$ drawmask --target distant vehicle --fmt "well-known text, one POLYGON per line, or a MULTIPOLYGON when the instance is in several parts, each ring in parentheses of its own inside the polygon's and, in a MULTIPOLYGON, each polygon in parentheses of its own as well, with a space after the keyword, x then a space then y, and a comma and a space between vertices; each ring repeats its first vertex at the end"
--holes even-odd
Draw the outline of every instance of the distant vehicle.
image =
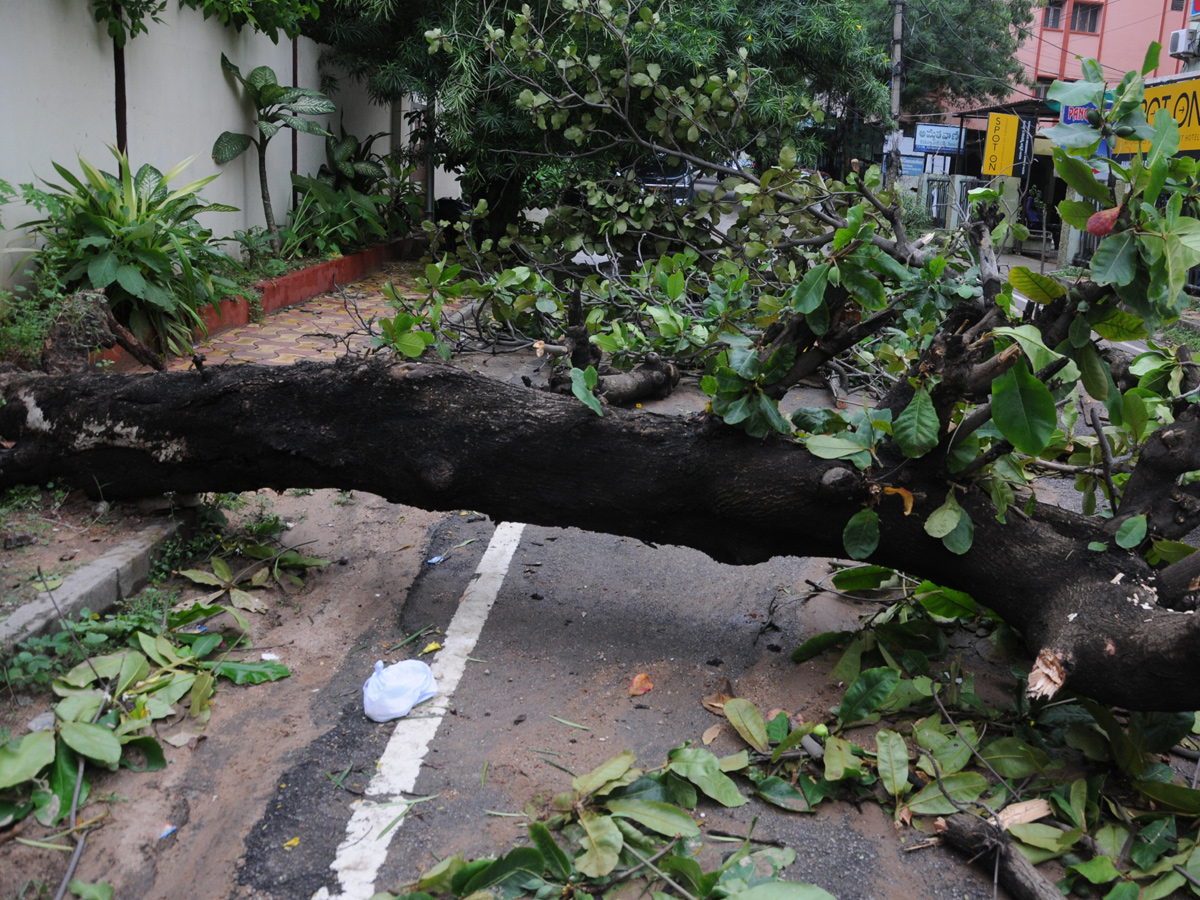
POLYGON ((672 163, 666 155, 661 154, 655 157, 641 161, 635 167, 635 180, 645 190, 660 195, 678 205, 688 204, 695 201, 697 172, 688 162, 681 160, 672 163))

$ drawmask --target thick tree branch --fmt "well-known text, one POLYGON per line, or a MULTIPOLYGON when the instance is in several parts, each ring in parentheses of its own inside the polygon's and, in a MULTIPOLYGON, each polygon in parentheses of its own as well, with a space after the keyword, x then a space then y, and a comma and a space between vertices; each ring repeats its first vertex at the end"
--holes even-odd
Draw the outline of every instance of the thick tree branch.
MULTIPOLYGON (((707 417, 679 418, 609 409, 601 419, 575 400, 506 385, 442 365, 346 360, 335 365, 243 366, 138 376, 14 377, 0 380, 0 437, 15 444, 0 453, 0 487, 56 480, 117 500, 162 492, 329 486, 367 491, 427 509, 477 509, 495 518, 627 535, 651 542, 689 545, 727 563, 753 563, 779 555, 842 556, 842 533, 851 516, 873 501, 872 477, 843 463, 817 459, 789 440, 754 440, 707 417), (547 496, 572 496, 571 504, 546 503, 547 496)), ((1124 551, 1090 552, 1095 532, 1088 518, 1048 507, 998 523, 989 498, 973 488, 957 496, 976 527, 974 549, 960 556, 924 532, 923 522, 945 500, 946 484, 935 459, 909 460, 893 477, 916 499, 912 516, 905 516, 902 504, 886 498, 878 506, 882 539, 871 559, 966 591, 1019 629, 1059 678, 1053 685, 1131 708, 1195 709, 1200 705, 1200 618, 1156 606, 1150 569, 1140 556, 1124 551)))

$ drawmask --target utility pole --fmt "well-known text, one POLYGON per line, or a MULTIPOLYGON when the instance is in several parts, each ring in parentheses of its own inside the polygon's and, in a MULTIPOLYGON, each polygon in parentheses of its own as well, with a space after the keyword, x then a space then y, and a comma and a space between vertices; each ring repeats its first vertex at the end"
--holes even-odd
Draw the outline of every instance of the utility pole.
POLYGON ((903 66, 902 55, 904 11, 904 0, 892 0, 894 11, 891 51, 892 70, 891 79, 891 114, 895 125, 892 137, 892 146, 888 155, 886 184, 889 188, 893 186, 899 177, 902 164, 902 157, 900 149, 901 130, 899 120, 901 105, 901 93, 903 66))

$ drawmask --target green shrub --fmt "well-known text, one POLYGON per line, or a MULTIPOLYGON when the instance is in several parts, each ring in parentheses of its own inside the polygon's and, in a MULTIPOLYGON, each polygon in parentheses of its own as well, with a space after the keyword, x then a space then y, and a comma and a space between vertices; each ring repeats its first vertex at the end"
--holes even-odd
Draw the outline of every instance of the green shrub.
POLYGON ((921 197, 917 194, 910 191, 901 191, 900 196, 902 215, 902 220, 905 230, 910 236, 914 236, 933 227, 933 220, 921 197))
POLYGON ((316 177, 336 190, 341 191, 351 188, 363 194, 376 194, 387 177, 383 156, 370 150, 374 142, 387 134, 383 132, 372 134, 362 141, 345 131, 344 126, 340 126, 340 137, 326 136, 326 162, 321 165, 316 177))
POLYGON ((288 257, 312 255, 321 256, 342 254, 386 238, 383 209, 387 202, 384 198, 371 197, 349 187, 340 191, 315 178, 292 175, 293 185, 301 191, 301 197, 286 228, 280 230, 283 241, 281 256, 288 257))
POLYGON ((57 163, 52 164, 67 186, 44 182, 48 191, 23 184, 25 200, 46 217, 23 225, 39 235, 44 245, 36 252, 35 283, 42 298, 67 295, 86 289, 104 290, 115 316, 145 341, 156 335, 162 349, 178 353, 188 350, 195 329, 204 327, 197 310, 221 297, 231 285, 219 274, 235 264, 212 239, 212 232, 198 225, 195 217, 202 212, 235 211, 232 207, 202 202, 197 191, 217 176, 199 179, 171 192, 167 186, 192 160, 186 160, 164 174, 148 164, 133 172, 128 157, 113 148, 120 169, 117 176, 101 171, 81 157, 82 179, 57 163))

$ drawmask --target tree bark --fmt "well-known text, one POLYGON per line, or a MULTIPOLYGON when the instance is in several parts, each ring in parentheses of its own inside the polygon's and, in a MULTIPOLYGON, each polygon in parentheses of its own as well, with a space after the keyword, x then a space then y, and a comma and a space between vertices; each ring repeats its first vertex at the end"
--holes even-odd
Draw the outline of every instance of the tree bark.
MULTIPOLYGON (((320 487, 363 490, 425 509, 477 509, 496 519, 577 528, 696 548, 725 563, 752 564, 780 555, 843 557, 842 533, 851 515, 874 503, 881 520, 881 543, 871 559, 967 592, 1021 631, 1040 661, 1030 685, 1046 696, 1064 688, 1128 708, 1191 710, 1200 705, 1200 617, 1161 606, 1155 573, 1138 553, 1117 548, 1098 522, 1040 504, 1029 517, 1012 508, 1001 524, 989 499, 979 489, 954 490, 976 526, 973 548, 960 557, 924 532, 923 523, 944 501, 949 487, 936 461, 908 460, 883 473, 862 473, 846 463, 818 459, 789 440, 755 440, 707 416, 681 418, 610 408, 599 418, 576 400, 499 383, 443 365, 344 359, 335 364, 276 367, 243 366, 132 376, 6 376, 0 379, 0 439, 16 443, 0 453, 0 487, 56 480, 114 500, 158 493, 320 487), (901 487, 914 496, 911 516, 898 496, 881 493, 885 486, 901 487), (572 504, 547 503, 547 496, 568 496, 572 504), (1106 553, 1088 549, 1094 541, 1108 541, 1106 553)), ((1200 442, 1195 416, 1171 426, 1165 453, 1200 442)))
POLYGON ((1002 829, 978 817, 961 813, 948 817, 945 821, 946 828, 942 833, 944 840, 960 852, 990 868, 999 854, 999 881, 1016 900, 1061 900, 1063 895, 1053 883, 1046 879, 1012 843, 1002 829))

